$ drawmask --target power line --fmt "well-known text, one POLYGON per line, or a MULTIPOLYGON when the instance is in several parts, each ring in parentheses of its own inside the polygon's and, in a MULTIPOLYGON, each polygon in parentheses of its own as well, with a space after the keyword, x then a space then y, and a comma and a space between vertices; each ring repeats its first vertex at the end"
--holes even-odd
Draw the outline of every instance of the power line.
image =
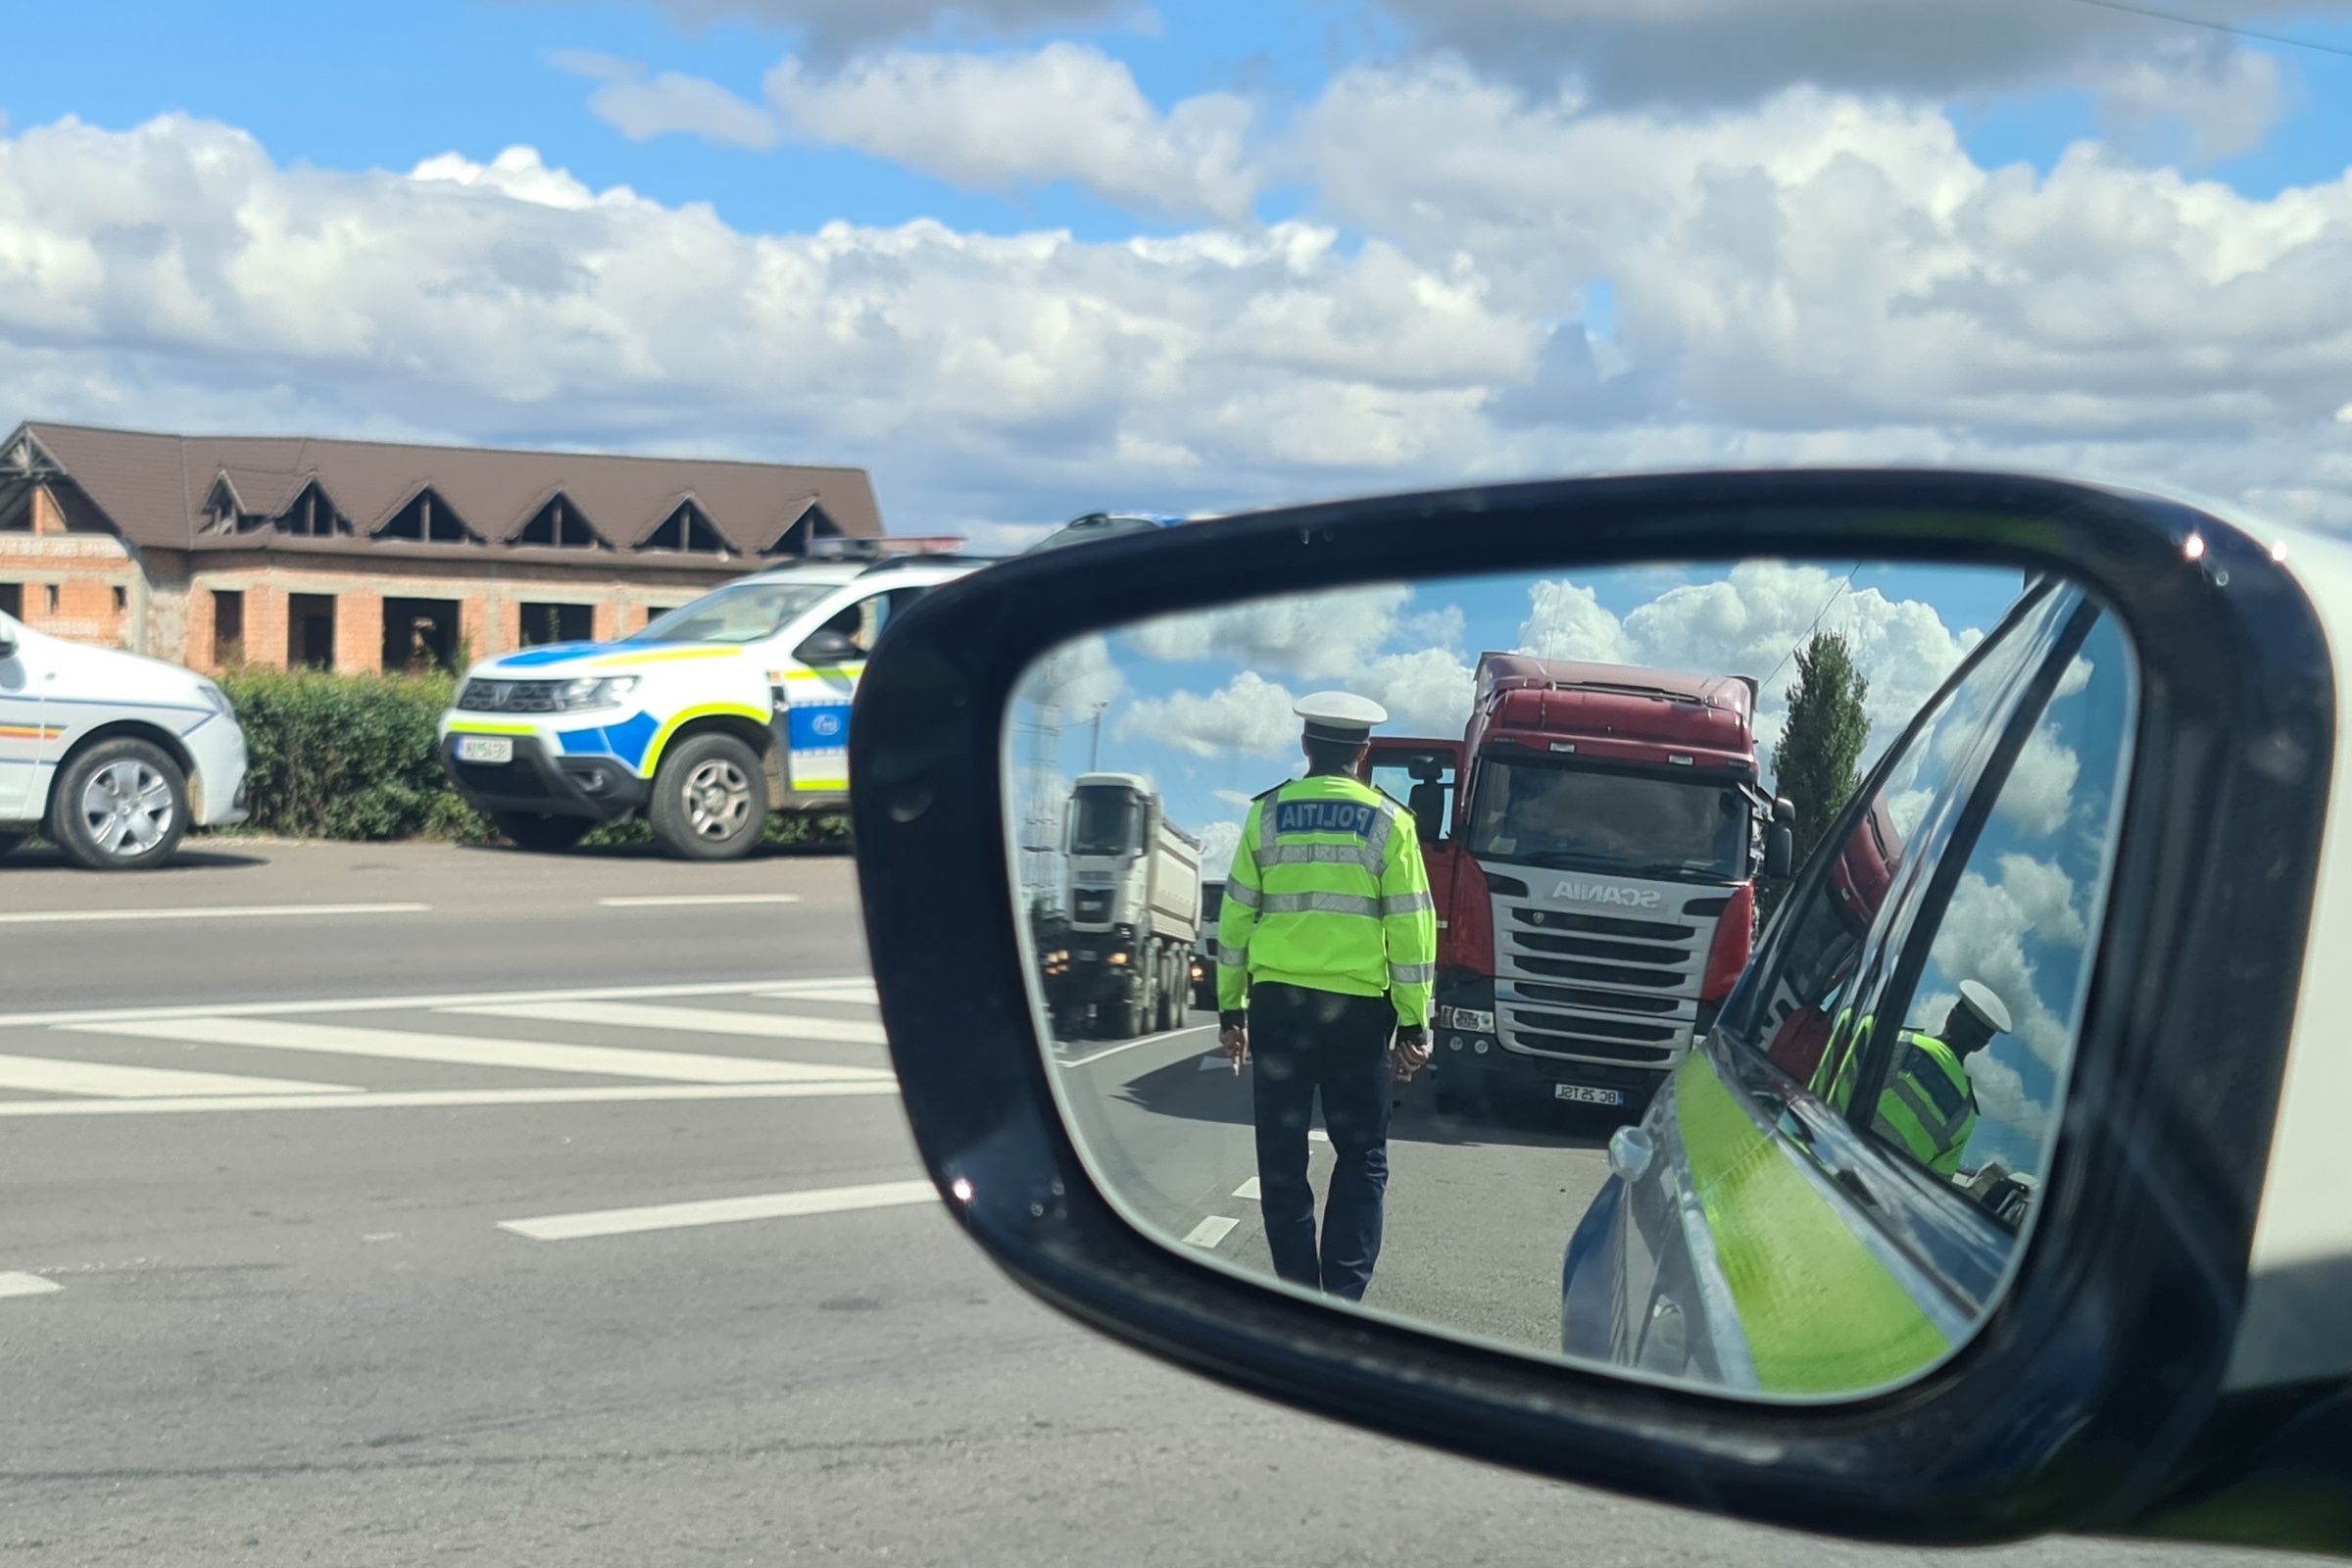
POLYGON ((2220 33, 2238 38, 2352 59, 2352 47, 2339 46, 2238 26, 2234 24, 2146 6, 2131 4, 2124 0, 2071 0, 2079 5, 2220 33))
POLYGON ((1833 591, 1804 632, 1792 642, 1788 652, 1758 686, 1759 698, 1803 644, 1808 640, 1826 615, 1850 585, 1853 576, 1858 573, 1861 563, 1857 562, 1833 591))

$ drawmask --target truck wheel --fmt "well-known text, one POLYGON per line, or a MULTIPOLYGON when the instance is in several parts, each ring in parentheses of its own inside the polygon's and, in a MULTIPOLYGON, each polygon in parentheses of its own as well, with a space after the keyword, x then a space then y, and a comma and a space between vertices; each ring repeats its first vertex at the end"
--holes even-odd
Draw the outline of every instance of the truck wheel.
POLYGON ((76 757, 56 781, 48 832, 69 857, 85 868, 105 870, 142 869, 159 863, 173 854, 184 833, 188 814, 185 779, 176 761, 151 742, 126 737, 101 742, 76 757))
POLYGON ((527 850, 555 852, 569 849, 578 843, 595 824, 590 818, 543 813, 494 812, 491 818, 501 834, 516 846, 527 850))
POLYGON ((707 732, 689 737, 669 750, 658 767, 648 814, 654 837, 670 855, 685 858, 716 860, 743 858, 760 842, 768 813, 765 779, 759 758, 748 744, 726 733, 707 732))

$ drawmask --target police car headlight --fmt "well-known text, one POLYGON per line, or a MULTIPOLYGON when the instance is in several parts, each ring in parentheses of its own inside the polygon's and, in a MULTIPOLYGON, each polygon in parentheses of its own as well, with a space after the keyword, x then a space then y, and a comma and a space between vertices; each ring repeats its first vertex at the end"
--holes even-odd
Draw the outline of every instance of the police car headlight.
POLYGON ((566 682, 557 690, 556 698, 558 710, 567 711, 611 706, 635 689, 639 681, 636 676, 585 677, 566 682))
POLYGON ((196 683, 198 695, 220 715, 233 716, 232 707, 222 690, 212 681, 199 679, 196 683))

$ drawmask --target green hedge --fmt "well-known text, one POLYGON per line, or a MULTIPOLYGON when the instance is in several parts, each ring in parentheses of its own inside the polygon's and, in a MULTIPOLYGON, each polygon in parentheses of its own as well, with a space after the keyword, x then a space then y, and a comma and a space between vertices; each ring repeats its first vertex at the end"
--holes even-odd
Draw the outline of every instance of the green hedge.
MULTIPOLYGON (((248 830, 283 836, 347 840, 384 840, 421 837, 479 842, 497 837, 490 823, 450 787, 433 753, 436 724, 453 698, 454 680, 446 674, 362 674, 240 669, 220 677, 247 740, 250 756, 248 830)), ((774 813, 768 821, 764 842, 819 849, 849 844, 847 817, 774 813)), ((583 841, 590 846, 651 843, 650 831, 642 820, 600 826, 583 841)))
POLYGON ((453 681, 447 675, 340 675, 320 671, 245 670, 230 671, 220 679, 247 738, 250 756, 248 828, 283 836, 364 840, 426 837, 482 840, 494 836, 489 824, 450 788, 433 754, 435 725, 452 699, 453 681))

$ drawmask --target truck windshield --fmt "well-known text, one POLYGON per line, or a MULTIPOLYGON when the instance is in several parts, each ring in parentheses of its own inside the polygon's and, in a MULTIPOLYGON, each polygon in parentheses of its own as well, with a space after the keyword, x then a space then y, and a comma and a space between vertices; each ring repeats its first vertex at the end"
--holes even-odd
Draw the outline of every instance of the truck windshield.
POLYGON ((1739 791, 1719 784, 1539 763, 1505 763, 1488 760, 1477 787, 1469 850, 1480 858, 1695 881, 1730 882, 1748 876, 1749 808, 1739 791))
POLYGON ((699 642, 747 644, 767 638, 835 590, 839 584, 777 582, 745 582, 722 587, 651 621, 626 641, 663 643, 699 642))
POLYGON ((1096 786, 1077 790, 1073 796, 1069 849, 1068 854, 1083 856, 1122 855, 1132 852, 1138 845, 1138 804, 1132 792, 1122 787, 1096 786))

